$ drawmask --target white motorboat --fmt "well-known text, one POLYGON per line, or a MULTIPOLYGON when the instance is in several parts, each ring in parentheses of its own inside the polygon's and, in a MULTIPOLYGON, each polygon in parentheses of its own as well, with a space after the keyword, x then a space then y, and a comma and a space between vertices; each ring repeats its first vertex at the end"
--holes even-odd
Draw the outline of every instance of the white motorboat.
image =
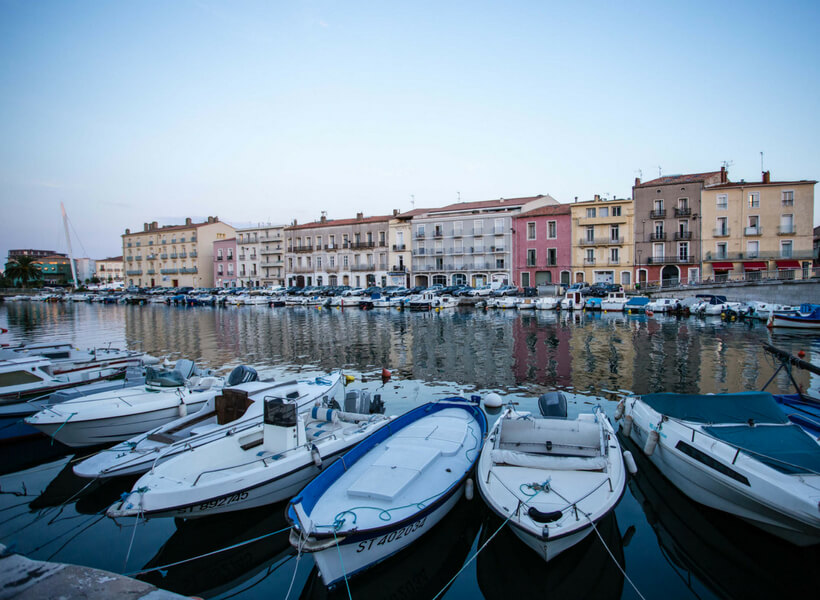
POLYGON ((772 314, 791 316, 796 315, 799 311, 799 306, 783 305, 781 304, 753 301, 748 303, 748 307, 745 315, 762 321, 768 321, 772 314))
POLYGON ((802 304, 796 314, 781 314, 775 311, 770 317, 768 323, 768 327, 782 327, 813 330, 820 330, 820 305, 814 304, 802 304))
POLYGON ((584 296, 580 290, 569 290, 561 301, 560 306, 561 310, 582 310, 585 304, 585 300, 584 296))
POLYGON ((341 386, 341 372, 336 372, 325 377, 298 381, 274 382, 252 381, 225 388, 210 400, 198 411, 114 446, 106 451, 95 454, 74 466, 74 473, 79 476, 91 478, 141 474, 161 463, 206 444, 227 436, 241 435, 245 431, 260 424, 263 418, 264 400, 271 398, 286 398, 291 402, 295 402, 299 411, 306 410, 323 400, 328 404, 337 396, 341 386))
POLYGON ((458 397, 423 405, 403 415, 362 442, 317 476, 288 504, 287 517, 293 527, 290 534, 291 544, 301 552, 311 553, 324 583, 329 586, 360 572, 407 547, 435 526, 459 500, 480 452, 487 426, 483 411, 476 405, 458 397))
MULTIPOLYGON (((231 436, 226 436, 157 465, 138 480, 129 496, 111 506, 107 513, 110 517, 133 516, 175 516, 189 518, 239 510, 277 502, 291 497, 316 475, 333 467, 332 463, 347 450, 391 422, 391 418, 379 414, 357 413, 332 409, 326 405, 314 407, 301 414, 297 403, 288 399, 275 398, 265 400, 264 421, 231 436)), ((353 405, 366 409, 370 403, 368 395, 348 392, 345 402, 353 395, 353 405)))
POLYGON ((616 416, 623 414, 622 432, 636 443, 665 476, 685 494, 695 501, 739 517, 760 528, 797 545, 805 546, 820 543, 820 511, 817 506, 820 495, 820 443, 797 425, 790 422, 771 394, 764 392, 746 392, 734 394, 699 395, 669 394, 652 394, 627 398, 619 407, 616 416))
POLYGON ((728 301, 716 304, 710 304, 704 307, 702 311, 705 316, 718 316, 728 311, 739 311, 741 307, 741 302, 730 302, 728 301))
POLYGON ((595 524, 613 510, 624 493, 626 477, 622 452, 613 428, 600 406, 592 413, 583 413, 573 420, 566 420, 566 402, 562 394, 554 392, 541 397, 539 404, 564 408, 546 418, 535 418, 528 413, 518 413, 512 405, 504 411, 491 430, 477 466, 478 489, 488 506, 510 526, 515 535, 543 559, 549 561, 590 534, 595 524))
MULTIPOLYGON (((211 376, 209 372, 198 371, 191 360, 178 360, 173 370, 146 367, 146 385, 95 394, 70 400, 45 409, 25 419, 25 422, 68 446, 79 447, 120 442, 198 410, 219 392, 226 383, 225 378, 211 376)), ((227 380, 234 384, 242 383, 246 373, 238 366, 227 380)))
POLYGON ((606 298, 601 300, 601 311, 616 311, 623 312, 629 299, 627 297, 622 288, 620 291, 609 292, 606 298))
POLYGON ((516 309, 517 306, 520 300, 518 297, 512 296, 497 297, 496 308, 503 309, 516 309))
POLYGON ((645 312, 656 312, 665 313, 674 311, 680 303, 677 299, 671 298, 657 298, 653 299, 645 305, 645 312))
POLYGON ((448 295, 439 296, 432 292, 426 291, 410 297, 406 304, 411 311, 417 311, 454 308, 460 303, 458 299, 448 295))
POLYGON ((137 366, 157 363, 158 359, 148 356, 144 352, 111 347, 80 349, 69 343, 37 343, 3 348, 0 352, 0 358, 41 357, 50 360, 53 366, 51 372, 56 375, 101 367, 122 367, 137 366))
POLYGON ((541 297, 536 300, 535 304, 535 308, 539 310, 554 310, 558 309, 560 305, 561 299, 560 297, 541 297))
POLYGON ((515 307, 519 310, 534 310, 536 307, 536 303, 538 299, 534 297, 524 297, 518 299, 519 301, 515 307))

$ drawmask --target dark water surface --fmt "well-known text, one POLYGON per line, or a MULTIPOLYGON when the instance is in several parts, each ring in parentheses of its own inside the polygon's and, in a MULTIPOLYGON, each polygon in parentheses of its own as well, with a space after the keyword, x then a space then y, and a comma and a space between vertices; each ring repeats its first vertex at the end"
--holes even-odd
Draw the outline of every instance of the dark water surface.
MULTIPOLYGON (((171 359, 186 357, 224 373, 237 364, 252 364, 264 377, 311 376, 340 368, 357 378, 354 384, 382 394, 389 414, 398 414, 424 402, 447 395, 496 392, 536 412, 536 398, 545 391, 559 388, 572 394, 571 417, 599 402, 611 416, 618 399, 627 394, 663 391, 702 393, 761 389, 776 369, 761 347, 764 341, 793 352, 804 349, 807 360, 820 365, 820 338, 807 333, 771 334, 762 324, 591 313, 571 315, 469 310, 421 313, 303 308, 232 307, 220 309, 78 304, 7 303, 0 307, 0 326, 10 329, 3 342, 70 341, 79 346, 124 345, 171 359), (380 378, 382 367, 395 373, 386 385, 380 378)), ((636 587, 645 598, 745 598, 782 597, 816 591, 812 577, 820 556, 817 548, 800 550, 726 515, 692 504, 643 459, 614 515, 601 524, 599 531, 547 565, 488 514, 479 499, 465 501, 417 545, 350 583, 353 598, 449 598, 639 598, 636 587)), ((321 583, 309 555, 297 558, 288 543, 285 528, 283 504, 187 522, 171 519, 113 521, 103 515, 105 508, 132 485, 135 479, 90 483, 72 475, 72 456, 41 443, 35 446, 0 446, 4 474, 0 479, 0 541, 33 558, 76 563, 128 574, 147 570, 138 577, 166 589, 206 598, 286 598, 348 597, 344 586, 329 593, 321 583), (12 472, 18 462, 40 461, 25 470, 12 472), (236 544, 234 549, 188 560, 236 544)), ((798 383, 820 396, 820 378, 799 372, 798 383)), ((781 373, 767 389, 791 392, 788 377, 781 373)))

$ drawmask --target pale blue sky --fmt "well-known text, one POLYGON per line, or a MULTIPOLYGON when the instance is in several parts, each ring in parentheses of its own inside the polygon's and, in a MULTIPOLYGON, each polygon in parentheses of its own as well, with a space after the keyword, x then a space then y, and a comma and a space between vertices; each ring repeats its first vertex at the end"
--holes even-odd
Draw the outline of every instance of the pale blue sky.
POLYGON ((626 2, 218 2, 207 0, 88 2, 0 0, 0 201, 3 211, 0 256, 11 247, 46 247, 65 251, 58 202, 64 201, 82 245, 74 253, 99 258, 120 252, 120 234, 145 222, 215 214, 227 222, 313 220, 324 210, 333 218, 410 209, 412 194, 418 207, 472 200, 550 193, 563 203, 601 193, 628 197, 640 169, 645 180, 663 174, 715 170, 729 160, 732 180, 759 178, 761 150, 774 179, 814 179, 820 176, 818 89, 820 2, 686 2, 682 4, 626 2))

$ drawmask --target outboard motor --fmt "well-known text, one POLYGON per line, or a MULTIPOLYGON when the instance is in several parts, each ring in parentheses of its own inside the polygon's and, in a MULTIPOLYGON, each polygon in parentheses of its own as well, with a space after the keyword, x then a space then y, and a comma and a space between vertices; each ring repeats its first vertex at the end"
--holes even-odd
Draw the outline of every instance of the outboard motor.
POLYGON ((241 365, 234 368, 229 375, 227 381, 227 386, 235 386, 244 383, 258 381, 258 373, 252 367, 241 365))
POLYGON ((370 414, 384 414, 385 410, 385 404, 382 399, 380 394, 375 394, 372 401, 370 409, 370 414))
POLYGON ((371 410, 371 399, 370 392, 366 390, 351 390, 346 392, 344 402, 344 412, 362 414, 370 414, 371 410))
POLYGON ((567 401, 565 395, 559 391, 555 391, 546 393, 539 397, 538 402, 539 410, 543 416, 547 418, 567 419, 567 401))

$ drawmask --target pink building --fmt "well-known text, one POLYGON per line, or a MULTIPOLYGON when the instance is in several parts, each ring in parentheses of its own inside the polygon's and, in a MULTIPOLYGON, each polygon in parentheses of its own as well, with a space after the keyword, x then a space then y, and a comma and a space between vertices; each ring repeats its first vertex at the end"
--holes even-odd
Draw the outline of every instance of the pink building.
POLYGON ((570 283, 571 275, 571 253, 572 247, 570 205, 560 204, 540 207, 519 215, 513 219, 513 259, 514 281, 519 287, 533 287, 544 284, 570 283))
POLYGON ((222 240, 218 240, 213 243, 213 276, 214 286, 220 288, 225 288, 236 287, 237 283, 237 242, 235 237, 222 240))

